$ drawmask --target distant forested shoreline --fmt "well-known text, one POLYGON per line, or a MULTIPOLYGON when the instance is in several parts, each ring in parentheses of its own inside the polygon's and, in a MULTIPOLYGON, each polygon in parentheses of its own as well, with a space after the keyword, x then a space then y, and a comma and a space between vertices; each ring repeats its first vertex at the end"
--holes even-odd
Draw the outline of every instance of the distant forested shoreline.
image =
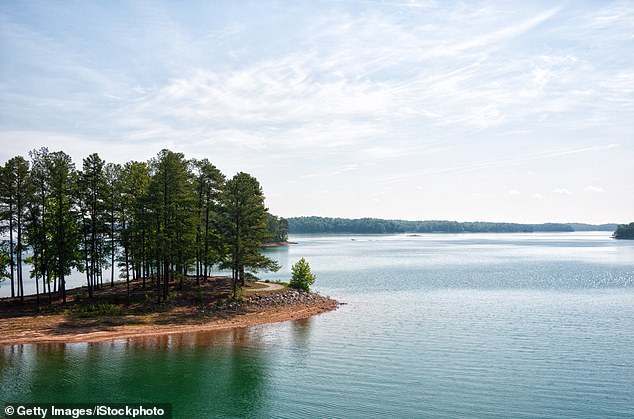
POLYGON ((597 225, 578 223, 554 223, 532 224, 485 222, 463 222, 440 220, 414 221, 402 220, 392 220, 372 218, 366 218, 354 219, 308 216, 306 217, 294 217, 288 218, 288 231, 292 234, 319 233, 379 234, 416 233, 516 233, 549 232, 598 231, 614 231, 618 224, 605 224, 597 225))

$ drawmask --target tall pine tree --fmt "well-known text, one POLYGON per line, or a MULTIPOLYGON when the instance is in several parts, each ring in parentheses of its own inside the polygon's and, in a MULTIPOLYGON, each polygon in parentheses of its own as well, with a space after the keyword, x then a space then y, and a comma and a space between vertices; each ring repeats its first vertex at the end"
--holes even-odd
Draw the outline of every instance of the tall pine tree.
POLYGON ((16 156, 7 161, 0 174, 0 219, 4 221, 4 228, 8 230, 9 240, 11 290, 12 297, 19 296, 22 300, 24 296, 24 287, 22 263, 25 248, 24 235, 24 228, 27 206, 30 199, 28 178, 29 172, 29 163, 22 156, 16 156))
POLYGON ((222 257, 222 245, 218 231, 220 199, 225 179, 220 171, 206 159, 193 161, 194 177, 194 186, 196 197, 196 210, 197 214, 196 231, 196 276, 199 284, 201 276, 206 279, 209 272, 210 266, 220 261, 222 257))
POLYGON ((262 255, 260 251, 261 245, 268 236, 267 210, 264 204, 264 196, 258 180, 246 173, 240 172, 226 182, 222 201, 223 229, 228 255, 225 265, 232 269, 233 292, 236 298, 239 286, 244 286, 246 270, 254 272, 261 270, 277 271, 280 267, 276 262, 262 255))
POLYGON ((64 303, 66 303, 66 276, 70 274, 71 268, 75 266, 80 259, 79 252, 80 230, 78 223, 78 217, 74 202, 77 186, 77 172, 70 156, 61 151, 50 153, 47 161, 49 165, 48 169, 50 193, 50 208, 46 215, 47 235, 50 239, 49 262, 52 266, 51 270, 59 284, 59 290, 64 303))
POLYGON ((157 284, 161 285, 163 299, 167 299, 170 280, 174 278, 177 273, 181 274, 185 271, 188 257, 192 250, 195 233, 194 220, 194 197, 189 172, 189 166, 182 153, 177 153, 167 150, 163 150, 151 161, 152 173, 152 178, 149 185, 148 206, 153 222, 153 246, 157 271, 157 284))

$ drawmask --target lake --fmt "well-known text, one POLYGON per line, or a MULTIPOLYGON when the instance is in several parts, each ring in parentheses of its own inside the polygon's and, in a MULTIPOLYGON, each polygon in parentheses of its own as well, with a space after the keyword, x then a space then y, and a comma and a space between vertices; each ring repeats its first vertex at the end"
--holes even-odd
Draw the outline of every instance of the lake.
POLYGON ((472 417, 634 417, 634 242, 609 239, 610 232, 585 233, 477 234, 407 236, 299 235, 290 238, 299 244, 264 251, 282 263, 282 271, 262 277, 288 280, 291 263, 305 256, 317 277, 316 290, 346 303, 336 311, 308 319, 228 331, 187 334, 87 344, 4 345, 0 365, 0 402, 173 402, 174 417, 472 417))

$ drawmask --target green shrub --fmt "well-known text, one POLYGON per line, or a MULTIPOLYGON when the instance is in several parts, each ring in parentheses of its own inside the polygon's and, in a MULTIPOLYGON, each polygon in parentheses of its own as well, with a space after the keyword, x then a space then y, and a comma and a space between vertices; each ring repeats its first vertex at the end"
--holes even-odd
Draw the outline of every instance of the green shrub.
POLYGON ((230 301, 235 302, 239 302, 243 301, 244 297, 244 290, 240 287, 239 287, 236 292, 230 299, 230 301))
POLYGON ((300 258, 291 268, 292 272, 292 276, 289 285, 292 288, 298 289, 306 291, 310 291, 310 286, 314 283, 316 279, 315 275, 312 274, 309 263, 303 258, 300 258))
POLYGON ((81 288, 75 297, 76 302, 77 301, 81 301, 85 299, 85 293, 83 288, 81 288))
POLYGON ((124 314, 124 307, 118 304, 104 303, 97 303, 93 304, 87 304, 89 305, 75 307, 71 312, 73 314, 79 317, 88 317, 111 316, 119 316, 124 314))

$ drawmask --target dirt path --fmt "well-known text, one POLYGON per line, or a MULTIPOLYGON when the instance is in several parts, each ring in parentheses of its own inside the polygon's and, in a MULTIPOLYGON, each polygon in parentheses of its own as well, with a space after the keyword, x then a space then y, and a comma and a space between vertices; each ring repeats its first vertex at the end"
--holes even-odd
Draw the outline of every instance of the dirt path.
POLYGON ((268 283, 259 281, 255 282, 258 284, 265 285, 262 287, 247 289, 245 289, 246 292, 251 293, 259 292, 264 291, 276 291, 281 290, 285 288, 285 285, 274 283, 268 283))

